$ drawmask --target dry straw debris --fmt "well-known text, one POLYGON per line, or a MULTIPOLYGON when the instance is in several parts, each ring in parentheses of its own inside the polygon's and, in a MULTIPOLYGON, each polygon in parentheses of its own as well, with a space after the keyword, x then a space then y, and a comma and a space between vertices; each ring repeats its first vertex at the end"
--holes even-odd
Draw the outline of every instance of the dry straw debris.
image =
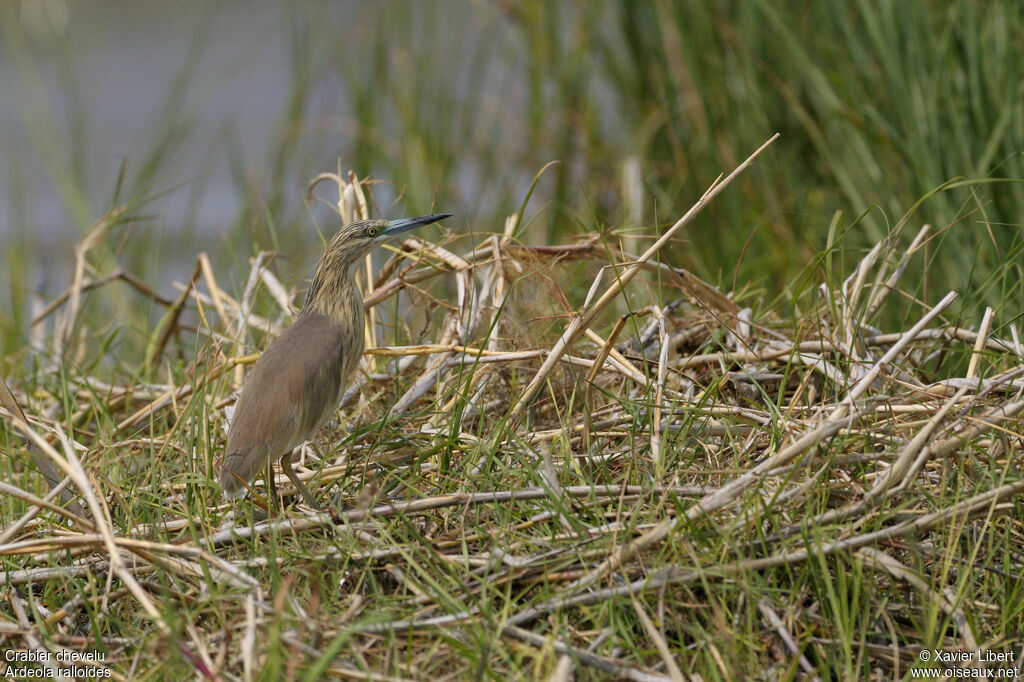
MULTIPOLYGON (((521 214, 465 251, 419 238, 406 240, 376 274, 368 260, 363 287, 370 315, 364 370, 334 422, 304 454, 299 476, 324 498, 336 494, 331 513, 279 506, 269 494, 235 506, 223 502, 211 476, 235 392, 261 338, 278 333, 296 312, 296 292, 272 274, 270 253, 257 254, 239 299, 224 291, 205 253, 174 296, 163 295, 125 271, 90 275, 89 252, 122 216, 109 214, 78 245, 72 286, 36 316, 37 327, 56 319, 43 356, 70 364, 85 354, 81 301, 119 280, 166 308, 142 359, 166 385, 67 373, 67 394, 0 389, 9 439, 25 465, 0 486, 8 501, 0 543, 7 614, 0 630, 4 649, 104 651, 101 667, 123 680, 145 671, 185 670, 210 679, 252 678, 269 669, 367 679, 463 677, 477 665, 569 679, 575 666, 626 679, 684 679, 712 659, 726 675, 742 659, 723 657, 711 634, 727 610, 750 619, 746 660, 770 678, 793 666, 812 676, 828 666, 828 648, 845 643, 887 675, 907 670, 922 647, 974 650, 1000 643, 996 578, 1020 573, 1020 419, 1024 401, 1024 353, 1013 325, 1011 339, 993 337, 991 309, 973 330, 951 322, 952 291, 935 303, 913 301, 916 316, 903 331, 885 332, 871 325, 893 296, 905 298, 900 276, 932 234, 924 225, 906 246, 899 229, 864 256, 846 279, 783 311, 758 312, 691 274, 656 259, 660 249, 757 156, 757 151, 637 257, 603 234, 565 245, 531 246, 516 241, 521 214), (825 593, 852 566, 877 604, 877 641, 846 641, 825 593), (939 611, 931 642, 910 624, 931 608, 939 611), (976 594, 956 578, 977 566, 988 576, 976 594), (962 376, 935 378, 953 357, 968 358, 962 376), (398 319, 377 307, 405 294, 398 319), (175 371, 167 356, 192 359, 175 371), (592 276, 589 290, 571 279, 592 276)), ((339 212, 346 221, 370 214, 365 181, 329 174, 339 189, 339 212)), ((283 477, 276 489, 287 498, 293 492, 283 477)))

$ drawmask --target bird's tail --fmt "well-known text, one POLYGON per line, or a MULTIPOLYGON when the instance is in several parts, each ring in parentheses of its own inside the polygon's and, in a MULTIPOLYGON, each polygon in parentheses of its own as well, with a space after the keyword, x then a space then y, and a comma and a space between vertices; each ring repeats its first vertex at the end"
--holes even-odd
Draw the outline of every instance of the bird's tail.
POLYGON ((222 463, 219 477, 219 481, 226 497, 230 499, 242 497, 247 491, 247 484, 251 481, 246 479, 240 470, 245 461, 245 457, 240 453, 233 453, 225 456, 222 463))

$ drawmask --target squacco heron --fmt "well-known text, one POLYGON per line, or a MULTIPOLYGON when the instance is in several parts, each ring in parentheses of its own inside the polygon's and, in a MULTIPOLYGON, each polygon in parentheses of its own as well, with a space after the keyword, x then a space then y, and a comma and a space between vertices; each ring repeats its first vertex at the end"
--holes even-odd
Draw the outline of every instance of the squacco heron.
POLYGON ((447 218, 452 214, 435 214, 407 219, 357 221, 344 226, 335 234, 318 264, 301 312, 291 326, 267 346, 245 381, 235 409, 219 474, 220 485, 228 497, 241 497, 256 475, 273 458, 280 458, 285 473, 309 505, 319 508, 311 493, 292 468, 291 459, 295 449, 314 435, 336 410, 345 391, 347 380, 356 368, 363 350, 365 322, 362 294, 355 281, 356 268, 361 259, 379 243, 409 230, 447 218))

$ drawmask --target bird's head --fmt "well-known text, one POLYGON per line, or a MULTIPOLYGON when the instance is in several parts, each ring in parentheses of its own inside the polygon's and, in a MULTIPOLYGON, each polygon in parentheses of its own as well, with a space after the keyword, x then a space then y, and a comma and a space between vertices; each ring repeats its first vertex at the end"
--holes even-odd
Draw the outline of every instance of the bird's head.
POLYGON ((418 227, 436 222, 451 216, 451 214, 433 214, 419 217, 391 220, 380 219, 356 221, 342 227, 332 239, 324 255, 324 260, 329 260, 333 267, 345 267, 355 263, 381 242, 418 227))
POLYGON ((352 222, 340 228, 332 239, 317 266, 312 283, 308 292, 304 308, 330 310, 336 307, 339 295, 345 288, 355 288, 351 281, 354 266, 379 243, 418 227, 436 222, 452 215, 450 214, 434 214, 418 217, 393 220, 376 219, 352 222))

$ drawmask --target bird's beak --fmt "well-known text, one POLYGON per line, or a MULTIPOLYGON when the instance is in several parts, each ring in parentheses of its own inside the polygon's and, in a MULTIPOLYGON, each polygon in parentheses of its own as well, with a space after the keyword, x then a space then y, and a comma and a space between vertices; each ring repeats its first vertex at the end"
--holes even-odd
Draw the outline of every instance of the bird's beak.
POLYGON ((381 232, 381 236, 388 237, 392 237, 418 227, 436 222, 446 218, 451 217, 452 214, 433 214, 424 216, 394 220, 389 222, 387 226, 381 232))

